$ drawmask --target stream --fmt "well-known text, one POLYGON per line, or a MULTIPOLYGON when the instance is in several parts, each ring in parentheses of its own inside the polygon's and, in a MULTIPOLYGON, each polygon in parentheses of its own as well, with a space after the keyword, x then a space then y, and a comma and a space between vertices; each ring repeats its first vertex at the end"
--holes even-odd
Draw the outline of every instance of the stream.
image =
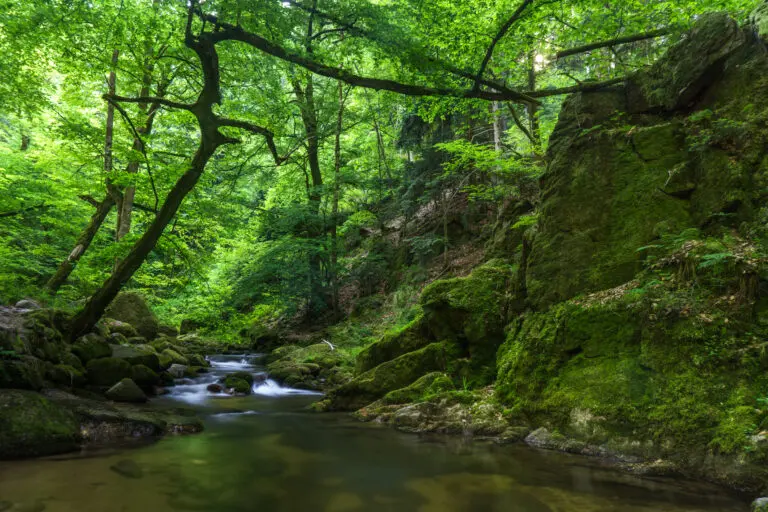
POLYGON ((205 388, 227 373, 236 371, 265 372, 252 356, 211 356, 212 372, 172 388, 171 394, 153 400, 154 404, 192 406, 206 422, 203 434, 169 437, 152 444, 86 452, 73 456, 0 463, 0 511, 49 512, 165 512, 188 511, 230 512, 249 511, 422 511, 426 512, 479 511, 529 512, 652 511, 747 511, 748 504, 718 488, 701 483, 634 477, 603 466, 600 460, 532 449, 522 445, 501 446, 458 438, 423 437, 401 433, 387 427, 360 423, 345 414, 317 414, 305 410, 320 395, 282 387, 270 380, 254 383, 253 396, 239 397, 209 393, 205 388))

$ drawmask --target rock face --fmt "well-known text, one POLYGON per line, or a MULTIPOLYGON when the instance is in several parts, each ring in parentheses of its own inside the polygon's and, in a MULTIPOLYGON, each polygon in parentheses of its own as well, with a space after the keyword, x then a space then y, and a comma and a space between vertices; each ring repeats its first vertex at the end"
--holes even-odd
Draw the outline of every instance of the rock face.
POLYGON ((750 18, 750 21, 755 29, 757 35, 767 42, 768 42, 768 1, 763 1, 755 10, 750 18))
POLYGON ((79 425, 72 412, 53 403, 37 393, 17 390, 0 390, 0 458, 15 458, 48 455, 70 451, 76 447, 79 440, 79 425))
POLYGON ((130 324, 138 331, 139 335, 149 340, 153 339, 157 336, 159 328, 159 323, 153 312, 150 310, 142 296, 133 292, 123 292, 118 295, 110 305, 106 313, 107 317, 130 324))
POLYGON ((702 226, 727 214, 734 224, 751 219, 761 204, 761 187, 746 185, 761 179, 765 171, 761 144, 764 134, 744 120, 746 107, 755 121, 765 114, 767 85, 760 78, 768 68, 763 50, 732 20, 721 14, 704 16, 689 35, 651 69, 614 88, 571 96, 566 100, 550 142, 550 165, 542 181, 542 202, 538 225, 528 260, 525 283, 532 306, 542 308, 577 295, 613 287, 629 281, 642 267, 643 254, 637 250, 664 236, 678 234, 686 228, 702 226))
POLYGON ((548 448, 642 459, 666 459, 690 472, 749 489, 759 489, 766 476, 768 415, 758 400, 768 393, 764 357, 755 348, 755 340, 767 338, 768 270, 765 203, 768 187, 768 53, 753 33, 722 14, 702 17, 689 34, 650 69, 613 88, 568 97, 550 142, 549 167, 542 179, 542 201, 523 275, 529 309, 506 328, 506 340, 498 352, 497 399, 536 429, 529 441, 548 448))

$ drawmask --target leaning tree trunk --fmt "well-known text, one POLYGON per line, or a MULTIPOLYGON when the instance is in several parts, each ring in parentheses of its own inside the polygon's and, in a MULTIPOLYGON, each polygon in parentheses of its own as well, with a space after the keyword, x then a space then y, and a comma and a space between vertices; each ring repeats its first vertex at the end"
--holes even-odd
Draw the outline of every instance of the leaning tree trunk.
MULTIPOLYGON (((200 142, 188 169, 177 181, 167 196, 161 208, 145 233, 134 244, 127 256, 117 263, 111 275, 95 293, 89 298, 84 307, 73 319, 69 339, 75 339, 79 336, 92 330, 107 308, 126 282, 130 279, 156 245, 166 227, 174 217, 183 201, 199 180, 210 158, 221 145, 238 141, 223 135, 218 131, 221 126, 239 126, 250 130, 250 124, 219 118, 213 111, 214 105, 221 103, 220 78, 217 52, 215 46, 216 42, 211 34, 195 36, 192 31, 192 22, 198 2, 194 1, 189 3, 187 24, 185 34, 185 44, 198 55, 203 74, 203 87, 195 104, 181 104, 158 99, 154 101, 190 111, 196 117, 200 132, 200 142)), ((130 99, 106 96, 109 102, 124 101, 132 101, 130 99)))
MULTIPOLYGON (((104 200, 95 205, 96 209, 89 223, 82 232, 70 254, 61 262, 56 272, 46 284, 46 288, 54 295, 66 281, 77 263, 89 247, 109 213, 116 200, 115 196, 119 194, 116 189, 110 182, 110 176, 113 166, 112 152, 113 148, 114 114, 115 107, 108 103, 105 134, 104 157, 104 169, 106 177, 108 192, 104 200)), ((116 70, 119 54, 119 50, 113 50, 110 73, 108 79, 108 95, 116 95, 116 70)))
POLYGON ((78 239, 74 248, 68 256, 59 266, 56 272, 49 280, 46 284, 46 288, 52 293, 56 293, 59 289, 66 281, 73 270, 76 264, 88 248, 115 203, 108 194, 104 200, 98 203, 89 223, 78 239))
POLYGON ((199 179, 208 161, 217 147, 217 143, 207 143, 203 141, 197 151, 190 167, 178 180, 168 195, 164 203, 153 222, 144 234, 135 244, 127 256, 118 263, 112 274, 97 292, 90 297, 85 306, 75 317, 73 321, 71 335, 74 338, 91 330, 123 286, 133 275, 156 245, 163 232, 175 215, 187 194, 192 190, 199 179))

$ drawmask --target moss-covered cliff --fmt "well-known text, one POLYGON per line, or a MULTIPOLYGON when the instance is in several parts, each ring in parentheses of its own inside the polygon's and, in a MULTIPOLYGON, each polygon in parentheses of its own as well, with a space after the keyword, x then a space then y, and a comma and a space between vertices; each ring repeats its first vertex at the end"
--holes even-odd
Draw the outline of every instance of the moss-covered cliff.
POLYGON ((421 294, 422 317, 364 350, 358 358, 357 377, 329 395, 322 407, 333 409, 363 408, 359 416, 387 421, 410 430, 476 433, 506 439, 526 438, 530 444, 584 453, 609 454, 631 464, 662 458, 667 462, 652 467, 678 470, 757 490, 764 484, 768 448, 768 208, 768 53, 755 25, 741 27, 723 14, 700 18, 691 32, 653 67, 614 87, 568 97, 551 140, 536 224, 507 222, 508 245, 504 233, 495 233, 494 245, 508 250, 464 278, 435 282, 421 294), (431 349, 436 357, 420 356, 431 349), (369 386, 373 375, 378 387, 369 386))

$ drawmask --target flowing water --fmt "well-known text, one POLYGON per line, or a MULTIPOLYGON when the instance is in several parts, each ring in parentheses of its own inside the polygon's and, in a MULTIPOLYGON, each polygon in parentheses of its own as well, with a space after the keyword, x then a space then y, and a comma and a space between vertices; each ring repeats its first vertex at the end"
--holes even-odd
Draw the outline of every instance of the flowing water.
POLYGON ((212 358, 212 371, 198 379, 177 385, 169 396, 156 399, 155 403, 192 405, 205 419, 206 430, 202 434, 167 438, 147 446, 86 453, 73 457, 0 463, 0 510, 62 512, 157 512, 202 511, 216 512, 287 511, 426 511, 582 512, 599 511, 635 512, 746 511, 749 505, 719 489, 701 484, 664 479, 641 479, 601 467, 599 460, 536 450, 520 445, 500 446, 454 438, 422 437, 400 433, 385 427, 358 423, 345 414, 314 414, 305 410, 319 396, 303 391, 284 388, 269 380, 254 384, 254 395, 245 397, 210 394, 205 388, 226 373, 241 370, 264 373, 251 357, 242 356, 220 356, 212 358), (128 467, 129 471, 115 472, 112 468, 128 467))

